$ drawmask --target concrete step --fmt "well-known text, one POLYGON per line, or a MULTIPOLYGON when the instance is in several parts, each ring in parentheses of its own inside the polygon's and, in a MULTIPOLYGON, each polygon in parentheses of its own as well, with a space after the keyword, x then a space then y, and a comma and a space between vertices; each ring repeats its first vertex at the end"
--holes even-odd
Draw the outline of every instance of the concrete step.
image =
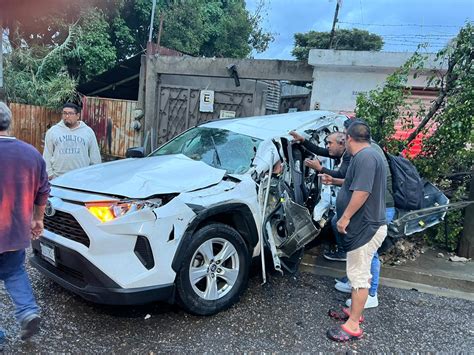
MULTIPOLYGON (((393 266, 387 265, 382 265, 381 276, 382 284, 396 284, 396 281, 406 282, 412 285, 425 285, 439 290, 438 295, 443 290, 450 290, 454 292, 465 294, 462 298, 474 300, 474 264, 472 261, 467 263, 453 262, 448 261, 446 256, 443 258, 437 258, 438 250, 430 249, 414 261, 408 261, 402 265, 397 265, 393 266)), ((300 270, 322 275, 337 277, 345 276, 345 262, 338 262, 326 260, 320 253, 315 253, 310 250, 305 253, 300 270)))

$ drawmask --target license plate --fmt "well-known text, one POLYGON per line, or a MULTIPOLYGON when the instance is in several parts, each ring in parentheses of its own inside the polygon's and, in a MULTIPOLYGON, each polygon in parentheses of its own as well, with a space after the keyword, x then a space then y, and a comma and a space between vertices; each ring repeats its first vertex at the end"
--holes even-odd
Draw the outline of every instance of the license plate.
POLYGON ((40 242, 41 254, 44 259, 54 265, 56 265, 55 252, 55 251, 54 247, 40 242))

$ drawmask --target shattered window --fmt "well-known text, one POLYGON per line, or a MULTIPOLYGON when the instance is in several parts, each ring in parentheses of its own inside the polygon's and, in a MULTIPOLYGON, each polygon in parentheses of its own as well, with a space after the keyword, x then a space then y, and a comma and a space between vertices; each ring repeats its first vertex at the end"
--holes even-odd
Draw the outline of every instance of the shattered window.
POLYGON ((159 148, 150 155, 153 156, 175 154, 183 154, 194 160, 201 161, 213 167, 226 170, 229 173, 234 173, 238 174, 245 173, 250 167, 257 148, 261 141, 256 138, 225 130, 205 127, 196 127, 185 132, 159 148))

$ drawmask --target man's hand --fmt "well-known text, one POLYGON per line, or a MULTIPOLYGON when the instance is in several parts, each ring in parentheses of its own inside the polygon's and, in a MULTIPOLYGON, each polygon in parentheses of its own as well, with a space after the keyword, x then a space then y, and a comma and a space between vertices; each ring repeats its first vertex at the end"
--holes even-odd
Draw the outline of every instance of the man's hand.
POLYGON ((343 234, 347 234, 346 229, 350 222, 350 219, 346 217, 343 215, 337 222, 337 229, 339 233, 343 234))
POLYGON ((321 171, 323 167, 318 159, 310 160, 311 159, 306 159, 304 163, 305 163, 306 166, 311 168, 319 172, 321 171))
POLYGON ((34 240, 38 239, 42 234, 43 232, 44 227, 43 220, 37 220, 33 219, 31 223, 31 239, 34 240))
POLYGON ((306 139, 295 131, 290 131, 289 133, 293 138, 296 141, 300 143, 303 143, 305 140, 306 139))
POLYGON ((318 174, 319 177, 321 177, 321 182, 326 185, 333 185, 334 179, 333 177, 327 174, 318 174))

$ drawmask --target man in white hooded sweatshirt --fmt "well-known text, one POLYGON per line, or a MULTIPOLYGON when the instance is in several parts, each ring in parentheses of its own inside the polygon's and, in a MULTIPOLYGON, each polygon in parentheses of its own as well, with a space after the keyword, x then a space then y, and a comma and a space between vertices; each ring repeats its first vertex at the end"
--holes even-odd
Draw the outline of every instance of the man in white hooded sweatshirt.
POLYGON ((48 177, 52 179, 72 170, 95 164, 101 163, 101 157, 99 148, 94 131, 82 121, 80 119, 80 107, 72 103, 67 103, 63 105, 62 114, 62 120, 47 131, 45 139, 45 145, 43 155, 46 165, 48 177))

